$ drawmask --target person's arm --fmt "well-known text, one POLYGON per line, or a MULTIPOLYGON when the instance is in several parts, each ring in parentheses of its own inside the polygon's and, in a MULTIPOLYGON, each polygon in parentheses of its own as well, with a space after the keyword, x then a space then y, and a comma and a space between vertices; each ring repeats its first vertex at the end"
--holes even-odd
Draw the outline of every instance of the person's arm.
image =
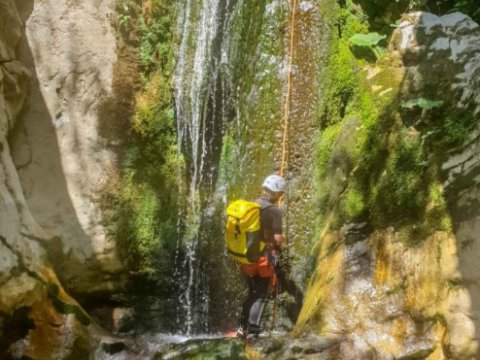
POLYGON ((283 235, 281 234, 274 234, 274 236, 275 244, 280 247, 282 247, 283 242, 284 244, 285 239, 283 235))
POLYGON ((283 233, 282 213, 280 209, 276 208, 274 208, 273 215, 274 215, 272 220, 273 235, 274 241, 276 246, 281 247, 285 240, 283 233))

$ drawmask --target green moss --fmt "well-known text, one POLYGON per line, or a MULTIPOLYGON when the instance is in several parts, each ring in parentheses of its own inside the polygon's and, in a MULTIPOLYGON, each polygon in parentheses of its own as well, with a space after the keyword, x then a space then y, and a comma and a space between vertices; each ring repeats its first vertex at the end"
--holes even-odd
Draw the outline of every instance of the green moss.
POLYGON ((229 196, 239 195, 252 198, 258 194, 258 182, 274 169, 275 158, 271 155, 277 152, 276 133, 282 126, 282 93, 284 82, 278 71, 284 60, 284 43, 278 39, 284 39, 288 9, 287 3, 270 3, 265 0, 257 0, 240 3, 232 21, 228 52, 232 68, 232 81, 235 91, 233 95, 238 105, 236 119, 227 130, 224 142, 229 143, 229 158, 220 160, 224 164, 228 164, 228 173, 222 178, 228 182, 229 196))
POLYGON ((452 109, 445 115, 441 117, 440 128, 437 132, 437 135, 442 137, 440 141, 446 146, 453 147, 461 144, 468 140, 468 139, 476 125, 475 117, 473 116, 474 110, 472 109, 463 109, 463 110, 456 108, 457 109, 452 109))
POLYGON ((138 140, 132 144, 125 157, 123 178, 116 202, 117 212, 112 219, 118 227, 113 227, 114 235, 120 236, 120 243, 125 254, 125 258, 133 270, 147 274, 151 274, 155 272, 153 265, 156 253, 169 242, 175 241, 175 228, 176 200, 179 195, 176 181, 182 162, 177 153, 176 143, 168 107, 164 112, 157 108, 157 116, 143 117, 147 124, 137 132, 138 140))
POLYGON ((322 133, 319 140, 317 148, 317 160, 318 174, 320 178, 327 174, 331 168, 331 158, 334 145, 336 140, 340 133, 343 124, 337 123, 330 126, 325 129, 322 133))
POLYGON ((89 317, 78 305, 65 303, 58 298, 59 292, 59 286, 54 283, 47 283, 46 286, 48 296, 52 304, 56 311, 62 314, 74 314, 76 319, 82 324, 86 326, 90 325, 91 321, 89 317))
POLYGON ((324 107, 321 125, 326 126, 334 124, 340 121, 345 115, 347 107, 355 94, 357 79, 355 73, 358 66, 357 62, 351 55, 349 47, 346 42, 340 42, 334 49, 329 61, 328 74, 325 84, 325 94, 323 98, 324 107))
MULTIPOLYGON (((324 98, 320 121, 322 129, 317 148, 317 162, 319 185, 318 196, 320 209, 319 222, 323 225, 328 214, 335 215, 330 227, 337 228, 351 221, 368 220, 374 228, 384 228, 392 226, 400 230, 409 240, 420 241, 437 230, 451 230, 451 222, 440 186, 439 156, 445 147, 463 142, 471 128, 471 120, 465 113, 462 120, 459 115, 449 111, 448 101, 435 92, 407 95, 411 97, 436 99, 438 106, 427 109, 411 111, 401 107, 401 80, 386 56, 372 66, 354 56, 346 41, 352 33, 367 33, 371 31, 368 19, 357 5, 347 1, 337 20, 340 26, 338 34, 332 38, 331 52, 324 82, 324 98), (413 126, 413 119, 420 117, 422 126, 413 126)), ((332 245, 329 252, 333 253, 336 247, 332 245)))
POLYGON ((176 15, 175 7, 165 0, 152 0, 147 4, 134 0, 119 0, 118 7, 123 17, 128 16, 129 38, 135 38, 141 67, 144 77, 144 87, 137 94, 134 114, 131 119, 131 135, 122 166, 122 178, 118 182, 113 181, 110 190, 105 197, 104 205, 106 209, 104 218, 109 234, 117 239, 124 259, 131 271, 149 276, 155 273, 155 265, 158 252, 174 241, 176 205, 179 190, 176 181, 178 172, 182 165, 176 146, 176 126, 174 117, 172 89, 170 85, 174 64, 174 28, 176 15))
POLYGON ((103 222, 108 232, 108 236, 118 244, 120 255, 125 264, 131 280, 126 296, 120 295, 119 299, 130 302, 137 310, 142 307, 157 306, 158 318, 142 320, 142 326, 147 327, 156 322, 155 326, 162 326, 161 321, 168 322, 169 305, 167 297, 172 294, 164 289, 172 289, 171 264, 178 236, 177 218, 179 198, 182 194, 177 181, 184 169, 184 162, 177 149, 176 126, 174 115, 174 104, 171 84, 175 60, 174 49, 176 42, 175 26, 177 6, 165 0, 153 0, 146 2, 138 0, 119 0, 118 7, 122 18, 124 41, 136 48, 138 57, 138 64, 143 80, 141 88, 137 88, 133 113, 129 120, 128 140, 121 164, 120 178, 112 176, 102 198, 103 222), (155 292, 155 300, 146 298, 155 292))
POLYGON ((345 202, 346 212, 349 220, 354 220, 360 217, 365 211, 366 207, 366 203, 363 191, 362 191, 355 187, 350 187, 347 193, 345 202))
POLYGON ((225 359, 238 360, 245 360, 248 358, 245 352, 245 343, 243 340, 231 339, 219 339, 213 340, 191 340, 183 343, 170 345, 161 350, 162 351, 155 356, 155 359, 173 358, 181 360, 185 359, 200 360, 221 360, 225 359))
POLYGON ((410 132, 406 129, 402 129, 398 137, 390 144, 390 153, 387 159, 384 172, 374 179, 371 188, 370 207, 373 209, 372 213, 374 224, 384 228, 390 224, 398 224, 417 219, 419 214, 425 207, 428 201, 426 184, 425 183, 425 166, 426 164, 418 133, 410 132))

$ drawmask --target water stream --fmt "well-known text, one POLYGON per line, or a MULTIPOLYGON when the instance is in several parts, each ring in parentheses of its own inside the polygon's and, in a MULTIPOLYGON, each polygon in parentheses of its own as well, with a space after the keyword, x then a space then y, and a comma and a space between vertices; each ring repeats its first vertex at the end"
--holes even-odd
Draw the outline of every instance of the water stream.
POLYGON ((178 216, 179 238, 174 263, 176 284, 185 284, 178 301, 176 325, 180 333, 190 336, 197 334, 217 332, 227 321, 230 328, 236 321, 236 312, 240 306, 238 295, 242 287, 231 268, 231 262, 223 256, 223 213, 227 191, 237 188, 235 196, 250 197, 258 196, 258 185, 265 175, 275 169, 277 148, 276 142, 283 125, 281 113, 285 72, 285 53, 284 42, 286 18, 289 11, 288 3, 277 1, 253 3, 243 0, 183 0, 178 22, 179 42, 174 82, 175 105, 178 137, 178 148, 184 160, 185 169, 179 181, 184 193, 178 216))
POLYGON ((178 146, 185 160, 187 179, 180 179, 185 182, 186 194, 185 203, 179 215, 184 234, 178 245, 184 256, 177 255, 176 272, 179 283, 187 284, 179 299, 183 309, 183 315, 178 320, 182 332, 189 335, 196 333, 209 331, 209 301, 210 283, 208 275, 201 270, 205 267, 200 256, 203 244, 201 232, 205 238, 205 210, 210 206, 208 198, 215 188, 218 161, 220 156, 225 110, 223 105, 226 92, 221 79, 220 65, 225 59, 220 50, 224 41, 225 29, 229 15, 230 1, 208 0, 186 0, 180 18, 182 22, 179 27, 181 34, 174 84, 178 138, 178 146))

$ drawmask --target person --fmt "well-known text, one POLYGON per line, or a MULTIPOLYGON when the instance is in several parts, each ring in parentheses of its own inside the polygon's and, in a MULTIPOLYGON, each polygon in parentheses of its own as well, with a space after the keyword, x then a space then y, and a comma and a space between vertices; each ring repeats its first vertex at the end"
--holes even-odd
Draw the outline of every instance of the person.
POLYGON ((246 279, 248 286, 248 294, 243 304, 237 336, 241 337, 252 338, 257 337, 261 331, 260 325, 263 312, 268 296, 276 266, 278 265, 278 250, 284 242, 284 237, 282 231, 282 214, 280 209, 276 205, 284 193, 285 189, 285 181, 282 176, 274 175, 269 175, 262 184, 262 194, 260 198, 256 200, 260 205, 260 223, 262 239, 266 244, 264 252, 260 257, 256 264, 246 265, 242 263, 241 267, 246 279))

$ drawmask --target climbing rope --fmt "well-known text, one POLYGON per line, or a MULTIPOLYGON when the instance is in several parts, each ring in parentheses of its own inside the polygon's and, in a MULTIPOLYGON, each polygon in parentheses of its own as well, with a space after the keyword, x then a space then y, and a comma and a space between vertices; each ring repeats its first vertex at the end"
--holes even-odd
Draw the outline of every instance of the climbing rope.
MULTIPOLYGON (((290 30, 289 51, 286 94, 284 109, 284 128, 282 144, 282 155, 280 171, 280 176, 284 176, 286 168, 289 164, 289 158, 290 153, 289 148, 289 137, 288 137, 290 109, 292 82, 292 69, 294 46, 294 33, 295 19, 297 4, 297 0, 292 0, 292 10, 290 30)), ((276 315, 277 302, 277 298, 279 287, 279 282, 276 274, 274 274, 273 281, 274 300, 272 310, 272 321, 270 331, 270 337, 274 328, 276 315)), ((289 219, 288 182, 287 185, 287 191, 286 228, 286 238, 288 243, 289 219)), ((279 205, 281 205, 281 201, 280 199, 279 205)), ((288 245, 287 250, 288 252, 288 245)))
POLYGON ((280 176, 284 176, 285 171, 287 164, 288 142, 288 132, 289 126, 290 106, 291 97, 292 79, 292 65, 293 61, 294 39, 294 30, 296 10, 297 4, 297 0, 293 0, 291 22, 290 30, 289 53, 288 65, 287 80, 287 85, 285 102, 284 109, 284 128, 282 146, 282 157, 280 171, 280 176))

